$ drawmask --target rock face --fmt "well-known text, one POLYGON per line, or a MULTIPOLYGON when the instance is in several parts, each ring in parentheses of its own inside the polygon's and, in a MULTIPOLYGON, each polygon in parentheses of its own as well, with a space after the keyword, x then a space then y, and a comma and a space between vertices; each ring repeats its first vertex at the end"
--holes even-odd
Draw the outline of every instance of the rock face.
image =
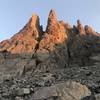
POLYGON ((42 27, 40 25, 39 21, 39 17, 36 15, 32 15, 31 19, 29 21, 20 32, 16 34, 12 37, 11 38, 11 39, 7 41, 8 40, 1 42, 0 46, 1 44, 1 48, 0 51, 5 51, 5 50, 12 53, 13 54, 29 53, 35 52, 34 51, 35 47, 38 42, 37 39, 39 39, 41 37, 42 33, 42 27))
POLYGON ((42 48, 53 49, 53 47, 56 43, 57 44, 65 42, 66 38, 67 40, 67 35, 65 31, 66 31, 66 27, 65 29, 64 25, 62 25, 59 21, 58 23, 57 18, 54 10, 51 10, 48 18, 48 24, 46 29, 46 33, 44 33, 44 38, 41 40, 39 45, 40 49, 42 48))
POLYGON ((80 35, 85 35, 85 31, 84 28, 81 23, 80 20, 77 20, 77 27, 79 31, 80 35))
POLYGON ((87 25, 84 27, 86 34, 94 35, 98 35, 90 26, 87 25))
MULTIPOLYGON (((40 100, 44 99, 51 100, 85 100, 85 98, 82 98, 90 95, 90 91, 85 87, 87 86, 91 89, 92 95, 93 93, 97 93, 98 89, 100 86, 100 81, 98 77, 100 77, 99 71, 100 69, 100 59, 99 61, 100 55, 100 34, 94 31, 91 27, 87 25, 83 26, 79 19, 78 21, 77 19, 77 25, 71 26, 67 23, 63 21, 58 21, 57 18, 56 14, 54 10, 51 10, 48 17, 47 26, 45 31, 43 31, 41 24, 40 26, 39 17, 36 15, 34 13, 28 23, 24 26, 25 27, 12 37, 10 39, 0 42, 0 100, 14 100, 18 99, 23 100, 31 100, 29 99, 36 100, 40 100), (86 85, 86 86, 80 84, 76 82, 71 82, 73 83, 69 84, 69 79, 80 82, 86 85), (41 87, 42 89, 39 88, 41 87)), ((97 94, 95 97, 94 95, 95 99, 98 94, 97 94)))

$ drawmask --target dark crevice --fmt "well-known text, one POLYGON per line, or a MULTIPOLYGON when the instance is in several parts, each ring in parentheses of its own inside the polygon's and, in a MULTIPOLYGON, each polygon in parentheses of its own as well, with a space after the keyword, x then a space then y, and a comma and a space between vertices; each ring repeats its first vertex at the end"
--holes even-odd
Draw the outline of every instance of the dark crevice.
POLYGON ((68 45, 67 43, 67 48, 68 60, 68 66, 70 66, 71 55, 69 46, 68 45))
POLYGON ((35 47, 35 51, 37 51, 39 48, 39 42, 35 47))
POLYGON ((42 62, 36 59, 36 66, 37 66, 42 62))

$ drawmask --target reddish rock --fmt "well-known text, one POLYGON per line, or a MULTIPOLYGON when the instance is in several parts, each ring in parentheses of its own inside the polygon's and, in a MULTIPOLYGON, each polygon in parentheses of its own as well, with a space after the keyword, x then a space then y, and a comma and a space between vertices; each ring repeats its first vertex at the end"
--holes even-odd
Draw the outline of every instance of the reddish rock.
POLYGON ((53 46, 56 44, 63 43, 66 39, 67 37, 65 25, 64 26, 65 23, 62 24, 61 22, 57 21, 57 18, 54 10, 51 10, 48 18, 48 22, 45 35, 44 34, 44 38, 40 41, 39 47, 42 48, 53 49, 53 46))
MULTIPOLYGON (((40 22, 39 22, 39 17, 37 15, 33 14, 30 20, 29 21, 24 27, 22 30, 20 30, 20 32, 11 38, 14 38, 16 35, 19 35, 19 37, 24 36, 24 35, 30 35, 30 36, 33 36, 34 38, 38 38, 40 34, 41 35, 42 34, 42 30, 41 30, 40 22), (19 34, 20 34, 20 35, 19 34)), ((17 37, 18 37, 18 36, 17 37)))
POLYGON ((70 24, 69 23, 65 23, 63 20, 58 22, 60 23, 60 24, 65 27, 66 30, 64 31, 68 30, 71 30, 72 28, 70 24))
MULTIPOLYGON (((65 21, 58 21, 57 18, 56 14, 54 10, 51 10, 49 14, 47 25, 46 32, 45 30, 43 35, 43 31, 41 25, 40 27, 39 17, 36 15, 32 15, 32 17, 29 21, 24 27, 22 30, 21 30, 16 34, 8 40, 6 40, 0 43, 0 51, 7 51, 14 54, 20 54, 33 53, 38 51, 41 52, 45 49, 46 50, 50 51, 54 50, 56 46, 60 44, 64 44, 65 46, 65 49, 70 46, 71 47, 70 52, 72 49, 72 53, 73 55, 76 51, 76 55, 79 51, 81 46, 81 49, 83 46, 83 49, 85 44, 87 46, 88 42, 90 44, 94 42, 95 39, 95 45, 96 41, 100 41, 100 40, 97 36, 99 36, 91 27, 87 26, 86 25, 84 29, 83 26, 80 21, 79 19, 77 22, 77 26, 76 26, 72 28, 69 24, 64 22, 65 21), (94 38, 87 34, 95 35, 96 37, 97 38, 94 38), (66 45, 65 44, 65 42, 67 42, 66 45)), ((99 45, 99 42, 98 43, 99 45)))
POLYGON ((9 40, 5 40, 1 42, 0 43, 0 51, 5 51, 10 45, 10 41, 9 40))
POLYGON ((34 51, 35 47, 38 42, 37 39, 40 38, 41 34, 42 36, 42 29, 39 22, 39 17, 36 15, 32 15, 32 17, 29 21, 24 27, 21 31, 16 34, 10 39, 11 43, 5 41, 1 43, 2 45, 2 49, 1 47, 0 51, 4 51, 5 50, 14 54, 15 54, 19 53, 17 54, 24 53, 32 53, 34 51))

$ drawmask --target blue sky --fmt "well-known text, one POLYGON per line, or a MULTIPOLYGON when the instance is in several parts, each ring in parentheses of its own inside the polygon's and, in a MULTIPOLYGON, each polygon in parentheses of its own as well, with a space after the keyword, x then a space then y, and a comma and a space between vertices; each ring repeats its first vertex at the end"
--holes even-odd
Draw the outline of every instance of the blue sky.
POLYGON ((92 26, 95 30, 96 31, 100 32, 100 0, 0 0, 0 41, 4 39, 10 38, 13 34, 17 33, 27 22, 33 13, 35 13, 39 15, 40 16, 40 20, 41 24, 43 24, 45 29, 46 23, 47 25, 47 20, 48 14, 50 10, 50 9, 54 9, 56 12, 59 20, 63 20, 70 23, 71 25, 76 24, 76 20, 78 19, 82 20, 81 21, 84 25, 87 24, 92 26))

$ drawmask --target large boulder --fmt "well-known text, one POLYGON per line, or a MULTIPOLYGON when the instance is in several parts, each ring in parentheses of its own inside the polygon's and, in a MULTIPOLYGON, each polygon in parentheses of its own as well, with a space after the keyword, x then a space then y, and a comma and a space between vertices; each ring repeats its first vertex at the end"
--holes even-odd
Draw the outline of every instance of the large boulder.
MULTIPOLYGON (((49 98, 55 98, 53 97, 59 98, 56 100, 60 99, 58 100, 81 100, 83 98, 91 95, 91 92, 90 91, 86 86, 76 82, 71 81, 67 81, 67 82, 56 84, 52 86, 48 87, 44 87, 39 89, 36 91, 35 92, 33 95, 32 99, 29 100, 45 100, 43 99, 50 100, 48 99, 52 100, 49 98)), ((54 100, 56 99, 51 99, 54 100)))

